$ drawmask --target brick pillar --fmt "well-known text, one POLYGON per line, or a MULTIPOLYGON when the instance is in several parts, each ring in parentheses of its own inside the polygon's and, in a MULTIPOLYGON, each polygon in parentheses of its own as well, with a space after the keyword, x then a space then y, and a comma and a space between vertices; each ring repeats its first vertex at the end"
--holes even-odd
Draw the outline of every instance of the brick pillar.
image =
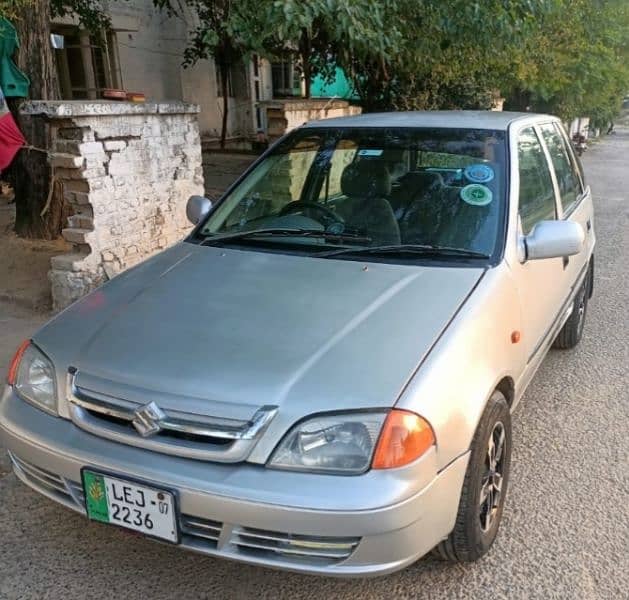
POLYGON ((196 106, 179 102, 142 104, 82 101, 78 102, 30 102, 22 109, 28 114, 46 118, 51 125, 52 151, 50 158, 55 176, 62 186, 71 214, 61 235, 74 246, 72 252, 52 258, 49 276, 52 288, 53 309, 60 310, 115 275, 183 238, 190 228, 185 215, 186 201, 191 194, 203 194, 201 149, 196 106))

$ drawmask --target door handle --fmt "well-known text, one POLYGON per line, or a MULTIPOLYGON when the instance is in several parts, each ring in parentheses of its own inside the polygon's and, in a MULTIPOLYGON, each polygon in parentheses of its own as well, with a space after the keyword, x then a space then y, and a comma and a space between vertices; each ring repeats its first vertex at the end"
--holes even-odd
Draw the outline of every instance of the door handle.
POLYGON ((569 258, 568 256, 564 256, 563 258, 562 256, 563 266, 564 271, 567 267, 569 263, 569 258))

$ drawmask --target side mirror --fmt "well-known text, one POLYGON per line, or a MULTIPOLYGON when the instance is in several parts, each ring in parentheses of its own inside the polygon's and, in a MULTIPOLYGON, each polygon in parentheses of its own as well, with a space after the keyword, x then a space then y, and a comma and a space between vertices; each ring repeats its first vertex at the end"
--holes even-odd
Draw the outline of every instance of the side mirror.
POLYGON ((188 219, 193 225, 197 225, 212 209, 212 201, 205 197, 196 195, 192 195, 188 200, 186 208, 186 214, 188 219))
POLYGON ((539 222, 528 235, 522 239, 521 261, 564 257, 578 254, 584 248, 585 235, 583 229, 579 224, 570 221, 550 220, 539 222))

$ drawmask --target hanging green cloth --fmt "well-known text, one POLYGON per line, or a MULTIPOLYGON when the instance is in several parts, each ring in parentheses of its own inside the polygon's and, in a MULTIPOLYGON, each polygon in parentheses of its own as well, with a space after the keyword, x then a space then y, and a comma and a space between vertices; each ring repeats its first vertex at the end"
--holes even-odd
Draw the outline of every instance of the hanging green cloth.
POLYGON ((19 45, 19 41, 15 27, 5 17, 0 17, 0 86, 3 90, 6 97, 28 97, 30 82, 29 78, 21 71, 17 67, 12 60, 12 56, 19 45))

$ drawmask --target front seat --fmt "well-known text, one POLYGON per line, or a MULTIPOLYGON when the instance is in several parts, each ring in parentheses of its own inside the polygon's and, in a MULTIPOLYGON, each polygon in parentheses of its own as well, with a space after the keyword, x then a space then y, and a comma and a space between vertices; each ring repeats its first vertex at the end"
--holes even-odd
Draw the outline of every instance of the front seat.
POLYGON ((408 202, 399 219, 403 239, 405 243, 430 243, 432 233, 437 225, 435 219, 440 208, 440 203, 444 182, 440 173, 429 171, 418 171, 409 174, 404 180, 404 188, 412 199, 408 202))
POLYGON ((391 192, 391 177, 385 165, 378 161, 361 160, 346 167, 341 177, 341 189, 346 198, 338 202, 335 207, 335 211, 344 219, 348 229, 357 231, 371 238, 373 245, 400 245, 400 231, 391 206, 386 198, 391 192))

